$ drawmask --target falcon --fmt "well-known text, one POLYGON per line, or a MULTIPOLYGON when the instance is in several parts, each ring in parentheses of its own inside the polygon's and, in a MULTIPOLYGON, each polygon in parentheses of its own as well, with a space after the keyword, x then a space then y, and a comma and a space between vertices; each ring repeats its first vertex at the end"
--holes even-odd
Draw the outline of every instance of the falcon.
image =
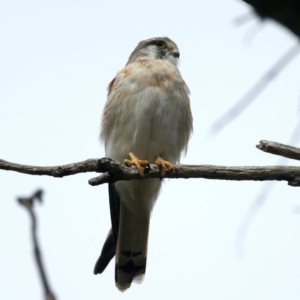
MULTIPOLYGON (((105 150, 106 156, 137 168, 141 178, 144 176, 143 168, 148 168, 150 164, 156 164, 160 169, 162 179, 167 169, 173 170, 175 164, 179 162, 181 153, 186 151, 192 128, 192 117, 190 108, 189 91, 177 67, 179 52, 177 45, 170 39, 166 37, 159 37, 141 41, 131 54, 125 67, 120 70, 108 86, 107 101, 102 115, 101 132, 100 138, 105 144, 105 150), (130 159, 123 159, 129 156, 130 159)), ((142 283, 146 270, 147 250, 150 215, 159 193, 163 181, 156 179, 121 181, 108 184, 111 219, 112 227, 108 235, 94 269, 94 274, 101 274, 105 269, 115 255, 115 282, 118 289, 123 291, 129 288, 132 282, 142 283)))

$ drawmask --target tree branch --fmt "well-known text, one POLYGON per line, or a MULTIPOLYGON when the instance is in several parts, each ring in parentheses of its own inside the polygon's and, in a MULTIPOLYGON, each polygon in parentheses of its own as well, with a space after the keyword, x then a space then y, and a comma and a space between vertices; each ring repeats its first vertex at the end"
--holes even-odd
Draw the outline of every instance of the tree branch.
POLYGON ((263 19, 268 18, 273 19, 287 28, 300 38, 300 0, 242 0, 251 5, 258 16, 263 19))
MULTIPOLYGON (((234 167, 207 165, 176 165, 173 170, 168 170, 164 177, 172 179, 179 178, 198 178, 241 181, 287 181, 290 186, 300 186, 300 167, 292 166, 244 166, 234 167)), ((31 166, 12 163, 0 159, 0 169, 34 175, 46 175, 56 177, 62 177, 81 173, 92 172, 105 173, 89 180, 89 184, 93 186, 107 183, 111 183, 123 180, 134 180, 141 179, 136 169, 127 166, 109 158, 102 158, 100 159, 89 159, 85 161, 60 166, 46 167, 31 166)), ((299 157, 300 149, 281 144, 263 140, 257 148, 263 151, 296 159, 299 157)), ((155 165, 152 165, 144 170, 144 179, 153 178, 159 179, 161 177, 159 168, 155 165)))
MULTIPOLYGON (((181 178, 199 178, 225 180, 246 181, 268 181, 272 180, 281 181, 287 181, 290 186, 300 186, 300 167, 286 166, 250 166, 232 167, 208 165, 176 165, 172 172, 168 170, 164 178, 176 179, 181 178)), ((94 186, 100 184, 122 180, 126 180, 141 179, 136 171, 133 169, 117 178, 110 174, 106 173, 95 178, 89 179, 89 184, 94 186)), ((150 178, 160 178, 160 173, 157 167, 153 165, 150 165, 151 169, 149 173, 145 174, 145 179, 150 178)))
POLYGON ((261 140, 259 144, 256 147, 261 150, 265 152, 277 155, 282 156, 293 159, 298 160, 300 160, 300 149, 298 148, 275 142, 273 142, 265 140, 261 140))
POLYGON ((37 222, 34 210, 33 207, 35 199, 36 200, 42 201, 42 194, 43 194, 42 190, 38 190, 38 191, 34 193, 31 197, 27 198, 18 198, 18 200, 19 204, 24 206, 28 211, 30 215, 31 219, 31 230, 32 240, 34 251, 34 255, 39 273, 42 283, 44 291, 45 299, 46 300, 55 300, 55 297, 53 292, 52 291, 48 282, 44 266, 42 261, 41 252, 39 246, 37 234, 36 229, 37 231, 37 222))
POLYGON ((299 43, 295 44, 286 52, 276 62, 254 85, 245 95, 241 98, 226 112, 213 123, 210 129, 210 132, 215 135, 219 133, 223 129, 232 121, 240 115, 257 97, 270 83, 271 81, 275 79, 284 68, 300 53, 299 43))

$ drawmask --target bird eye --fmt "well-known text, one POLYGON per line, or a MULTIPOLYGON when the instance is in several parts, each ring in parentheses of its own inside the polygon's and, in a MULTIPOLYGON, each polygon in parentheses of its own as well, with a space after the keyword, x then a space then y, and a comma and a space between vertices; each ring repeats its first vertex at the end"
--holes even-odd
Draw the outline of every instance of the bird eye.
POLYGON ((154 44, 158 47, 162 48, 165 47, 165 43, 161 41, 155 41, 154 44))

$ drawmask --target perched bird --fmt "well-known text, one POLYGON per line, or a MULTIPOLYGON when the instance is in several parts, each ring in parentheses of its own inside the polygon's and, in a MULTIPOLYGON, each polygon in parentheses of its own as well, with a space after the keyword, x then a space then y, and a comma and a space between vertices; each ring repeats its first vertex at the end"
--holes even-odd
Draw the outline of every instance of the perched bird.
MULTIPOLYGON (((174 164, 179 162, 181 153, 186 150, 192 128, 192 117, 190 108, 189 91, 177 67, 179 52, 177 45, 170 39, 166 37, 159 37, 141 41, 133 51, 126 65, 109 84, 107 100, 102 116, 101 140, 105 143, 106 156, 136 167, 142 178, 144 173, 142 168, 154 163, 159 166, 163 178, 166 169, 172 169, 174 164), (129 156, 130 160, 124 159, 129 156)), ((132 281, 141 282, 145 275, 150 214, 157 198, 161 187, 161 181, 157 179, 121 181, 114 184, 109 184, 109 196, 112 226, 94 269, 94 274, 102 273, 115 254, 115 279, 116 285, 122 292, 131 286, 132 281)))

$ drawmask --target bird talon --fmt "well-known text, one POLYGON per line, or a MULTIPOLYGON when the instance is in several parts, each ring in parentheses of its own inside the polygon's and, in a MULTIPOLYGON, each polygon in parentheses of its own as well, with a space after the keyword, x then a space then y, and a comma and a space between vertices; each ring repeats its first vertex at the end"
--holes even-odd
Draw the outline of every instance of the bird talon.
POLYGON ((139 160, 134 154, 130 152, 129 155, 129 156, 131 160, 125 159, 124 158, 124 163, 128 166, 135 166, 138 172, 141 177, 144 177, 144 173, 142 169, 142 167, 150 168, 149 162, 146 160, 139 160))
POLYGON ((174 166, 170 162, 166 161, 159 156, 158 155, 155 161, 155 164, 159 167, 161 175, 160 180, 160 182, 165 175, 166 169, 173 170, 174 166))

